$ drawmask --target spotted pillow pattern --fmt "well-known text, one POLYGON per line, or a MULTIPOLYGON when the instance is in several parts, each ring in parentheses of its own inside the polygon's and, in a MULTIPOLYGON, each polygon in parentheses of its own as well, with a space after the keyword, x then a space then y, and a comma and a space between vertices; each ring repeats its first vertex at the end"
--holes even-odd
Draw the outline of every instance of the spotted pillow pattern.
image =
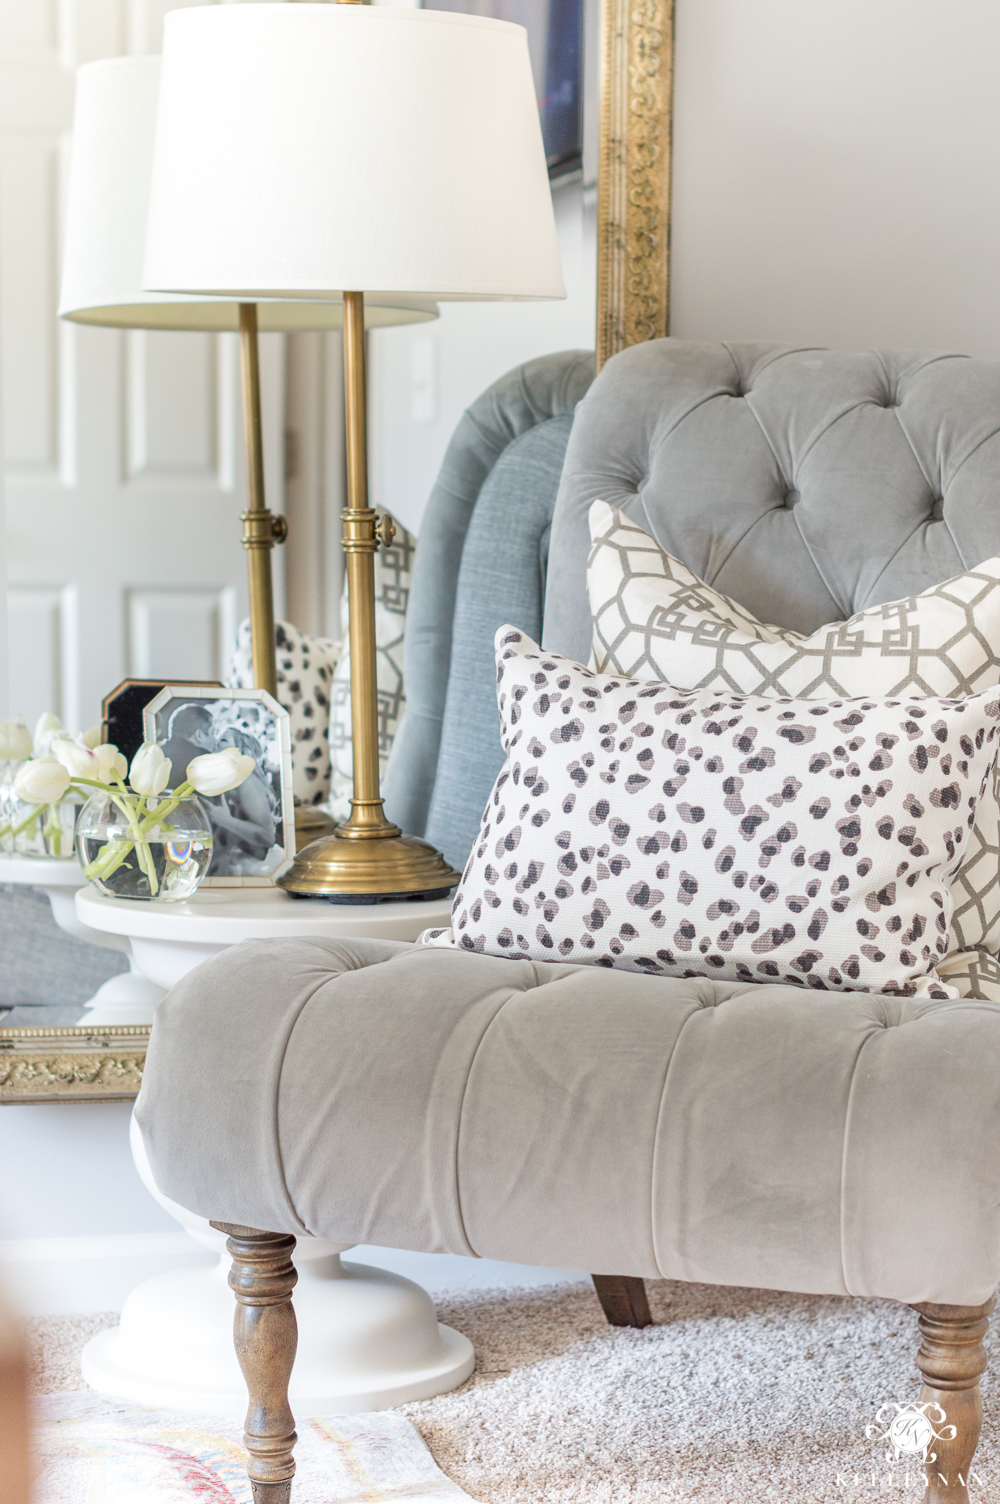
MULTIPOLYGON (((329 794, 331 770, 329 731, 331 690, 340 649, 338 644, 328 639, 307 636, 290 623, 279 620, 275 622, 276 699, 288 711, 292 747, 293 793, 299 803, 311 805, 323 804, 329 794)), ((235 688, 254 687, 251 627, 248 617, 241 624, 226 675, 226 685, 235 688)))
POLYGON ((949 885, 962 860, 979 799, 996 757, 1000 696, 995 690, 962 699, 859 698, 811 701, 675 689, 663 683, 601 675, 538 647, 518 630, 504 626, 496 637, 498 695, 505 760, 454 902, 451 930, 425 932, 421 942, 534 960, 569 959, 647 973, 947 998, 958 994, 934 970, 947 951, 953 901, 949 885))
MULTIPOLYGON (((600 671, 663 679, 682 689, 710 688, 761 695, 818 698, 864 694, 963 696, 1000 684, 1000 555, 915 596, 876 606, 806 636, 757 621, 748 611, 704 582, 617 509, 596 500, 589 513, 592 544, 588 561, 588 589, 594 624, 592 666, 600 671)), ((963 866, 956 880, 951 947, 996 952, 1000 944, 1000 770, 982 800, 963 866)), ((967 979, 981 975, 981 968, 968 972, 967 979)))

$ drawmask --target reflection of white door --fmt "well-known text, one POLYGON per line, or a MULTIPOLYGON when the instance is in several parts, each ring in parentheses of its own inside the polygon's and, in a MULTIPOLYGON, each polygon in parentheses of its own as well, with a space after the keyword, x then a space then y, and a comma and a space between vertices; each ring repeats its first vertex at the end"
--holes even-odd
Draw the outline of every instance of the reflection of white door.
MULTIPOLYGON (((219 678, 246 602, 245 557, 240 541, 244 501, 242 430, 236 336, 189 333, 122 332, 60 323, 56 317, 59 275, 61 186, 65 180, 76 66, 99 57, 159 50, 162 14, 187 0, 0 0, 0 296, 7 493, 10 708, 31 718, 51 707, 75 730, 99 719, 101 697, 122 678, 219 678)), ((282 510, 283 336, 265 336, 261 348, 268 497, 271 509, 282 510)), ((274 551, 277 611, 283 610, 282 550, 274 551)))

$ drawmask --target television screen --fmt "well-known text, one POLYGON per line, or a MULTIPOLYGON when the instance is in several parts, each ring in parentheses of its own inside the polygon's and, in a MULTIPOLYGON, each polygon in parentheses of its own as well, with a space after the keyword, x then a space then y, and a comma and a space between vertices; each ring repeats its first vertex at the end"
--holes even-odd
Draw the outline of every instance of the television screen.
POLYGON ((583 0, 429 0, 423 8, 474 14, 513 22, 526 27, 550 178, 560 177, 582 166, 582 98, 583 0))

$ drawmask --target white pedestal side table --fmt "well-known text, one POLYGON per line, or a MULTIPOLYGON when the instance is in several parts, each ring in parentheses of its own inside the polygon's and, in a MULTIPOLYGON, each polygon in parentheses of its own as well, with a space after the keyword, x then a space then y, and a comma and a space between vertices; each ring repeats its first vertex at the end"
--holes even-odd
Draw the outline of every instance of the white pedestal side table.
POLYGON ((201 888, 188 901, 169 903, 111 899, 90 886, 80 888, 75 898, 77 918, 85 927, 128 940, 138 968, 147 979, 168 990, 195 966, 244 939, 308 937, 330 938, 344 937, 412 941, 424 928, 450 925, 451 899, 428 902, 398 902, 370 905, 333 905, 317 899, 296 899, 279 888, 201 888))
POLYGON ((75 901, 76 893, 87 884, 75 857, 57 858, 0 856, 0 883, 31 887, 45 892, 57 925, 74 939, 125 954, 129 960, 129 970, 108 979, 84 1005, 85 1012, 79 1022, 81 1028, 104 1028, 117 1025, 139 1025, 152 1023, 154 1005, 164 994, 164 988, 143 975, 136 963, 126 934, 96 930, 85 925, 78 916, 75 901))
MULTIPOLYGON (((441 1393, 463 1382, 475 1364, 469 1339, 438 1323, 428 1294, 413 1282, 383 1270, 340 1261, 346 1246, 300 1237, 294 1258, 300 1275, 294 1298, 298 1316, 299 1346, 290 1389, 291 1404, 298 1415, 374 1410, 441 1393)), ((132 1120, 133 1158, 148 1189, 203 1247, 218 1255, 214 1263, 170 1271, 144 1282, 126 1297, 119 1326, 94 1337, 84 1350, 82 1368, 86 1381, 100 1391, 145 1404, 243 1417, 247 1397, 232 1341, 234 1298, 227 1284, 229 1262, 224 1239, 202 1218, 164 1197, 153 1181, 138 1125, 132 1120)), ((308 936, 412 940, 425 928, 450 922, 450 901, 349 906, 295 900, 278 889, 202 889, 186 903, 162 904, 113 900, 87 888, 76 899, 80 922, 128 938, 142 974, 161 987, 170 987, 197 964, 242 939, 308 936)))

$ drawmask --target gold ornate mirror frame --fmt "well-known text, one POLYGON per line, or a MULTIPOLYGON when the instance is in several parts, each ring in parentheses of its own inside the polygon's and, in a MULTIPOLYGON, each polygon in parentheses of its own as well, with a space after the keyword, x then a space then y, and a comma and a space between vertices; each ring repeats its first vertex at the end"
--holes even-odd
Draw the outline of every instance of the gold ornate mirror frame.
POLYGON ((76 1101, 102 1102, 134 1099, 138 1093, 150 1030, 148 1026, 114 1027, 98 1031, 69 1026, 60 1028, 0 1028, 0 1105, 76 1101))
MULTIPOLYGON (((602 16, 597 234, 597 367, 625 347, 667 334, 669 317, 670 191, 674 0, 603 0, 602 16)), ((122 1027, 92 1032, 80 1027, 0 1029, 0 1105, 50 1102, 132 1100, 138 1092, 150 1029, 143 1027, 122 1027)))
POLYGON ((603 0, 601 58, 598 191, 597 368, 625 347, 668 334, 670 281, 670 209, 674 28, 674 0, 603 0))

